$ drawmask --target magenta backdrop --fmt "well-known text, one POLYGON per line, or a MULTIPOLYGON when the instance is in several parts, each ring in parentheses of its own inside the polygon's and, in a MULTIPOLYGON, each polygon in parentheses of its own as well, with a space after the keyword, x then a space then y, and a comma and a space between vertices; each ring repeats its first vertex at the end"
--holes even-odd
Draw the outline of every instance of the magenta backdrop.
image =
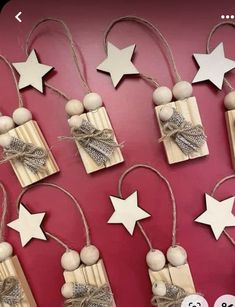
MULTIPOLYGON (((130 1, 64 1, 10 1, 2 12, 0 20, 0 52, 13 62, 26 60, 23 49, 26 37, 33 24, 42 17, 59 17, 69 25, 76 41, 84 54, 89 82, 93 90, 101 94, 119 140, 126 142, 123 151, 126 163, 91 175, 86 175, 82 163, 76 155, 75 145, 71 143, 61 143, 56 145, 53 151, 61 170, 60 174, 46 180, 64 186, 77 197, 84 209, 90 224, 93 242, 99 247, 106 266, 118 307, 146 307, 150 305, 151 288, 144 257, 149 249, 137 228, 132 238, 121 225, 110 225, 106 223, 113 211, 109 198, 110 194, 117 195, 117 184, 120 174, 129 166, 137 162, 149 163, 159 169, 171 182, 178 204, 178 242, 185 247, 196 286, 198 291, 204 293, 211 307, 217 297, 226 293, 234 294, 234 251, 232 245, 223 235, 217 243, 209 227, 197 224, 192 221, 205 210, 204 193, 210 193, 217 180, 223 176, 233 173, 225 124, 223 103, 224 91, 218 91, 209 83, 194 85, 194 93, 197 98, 203 122, 208 138, 210 156, 173 166, 167 164, 163 146, 158 144, 159 131, 156 122, 151 99, 153 89, 138 78, 126 78, 116 91, 112 86, 109 76, 96 72, 96 67, 105 57, 102 42, 103 32, 112 19, 129 14, 133 14, 144 17, 156 24, 165 35, 172 47, 179 70, 185 80, 192 80, 197 70, 196 65, 191 56, 195 52, 205 52, 205 45, 208 32, 214 24, 220 21, 220 14, 234 13, 234 1, 176 1, 130 1), (14 17, 21 10, 22 23, 17 22, 14 17)), ((21 247, 18 234, 8 230, 7 235, 21 261, 39 307, 56 307, 61 305, 62 301, 60 290, 63 280, 60 258, 63 251, 55 242, 34 240, 25 248, 21 247)), ((170 202, 166 187, 158 178, 144 170, 138 170, 125 181, 124 192, 126 196, 138 189, 140 205, 152 214, 152 218, 145 221, 144 225, 156 247, 166 251, 170 244, 171 222, 170 202)), ((72 97, 83 99, 84 92, 72 61, 66 40, 60 27, 53 24, 48 24, 41 27, 33 44, 39 55, 41 62, 55 67, 54 73, 48 75, 49 82, 65 91, 72 97)), ((79 249, 84 245, 84 235, 81 222, 68 199, 57 191, 47 188, 41 188, 30 192, 23 198, 29 209, 37 212, 46 211, 48 215, 43 228, 58 235, 74 248, 79 249)), ((139 70, 158 79, 161 83, 171 87, 172 83, 166 64, 154 40, 148 32, 136 25, 124 23, 115 28, 109 37, 110 41, 121 48, 136 42, 137 46, 134 62, 139 70)), ((26 106, 30 108, 38 121, 49 144, 56 144, 58 135, 68 135, 69 131, 64 110, 64 101, 48 91, 43 95, 32 89, 27 89, 23 93, 26 106)), ((17 98, 11 75, 3 63, 0 70, 1 110, 4 114, 10 114, 17 106, 17 98)), ((1 165, 0 178, 5 184, 10 195, 10 210, 9 218, 14 219, 16 215, 14 202, 21 189, 10 165, 1 165)), ((214 47, 220 41, 224 42, 226 55, 234 59, 235 49, 234 30, 227 27, 218 31, 213 40, 214 47)), ((216 194, 220 200, 234 195, 235 182, 229 182, 216 194)), ((230 73, 230 80, 235 82, 234 73, 230 73)), ((235 236, 235 228, 229 231, 235 236)))

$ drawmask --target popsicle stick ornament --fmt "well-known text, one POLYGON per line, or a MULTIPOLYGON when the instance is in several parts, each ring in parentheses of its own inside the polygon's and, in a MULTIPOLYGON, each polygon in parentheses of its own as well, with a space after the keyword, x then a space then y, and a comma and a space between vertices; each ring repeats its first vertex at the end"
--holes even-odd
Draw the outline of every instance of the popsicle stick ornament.
MULTIPOLYGON (((142 18, 134 16, 125 16, 112 21, 105 33, 104 38, 104 47, 107 53, 107 58, 96 69, 100 71, 109 72, 113 81, 114 87, 117 84, 116 79, 119 72, 119 61, 121 61, 121 56, 118 58, 117 52, 114 57, 110 51, 110 45, 113 46, 111 43, 107 41, 108 35, 113 27, 118 23, 127 21, 137 23, 145 27, 157 36, 165 50, 165 54, 168 61, 175 84, 172 91, 166 86, 162 86, 153 78, 137 72, 136 73, 139 77, 151 83, 155 88, 153 95, 153 101, 156 106, 155 111, 160 130, 161 136, 158 142, 163 142, 168 162, 170 164, 176 163, 205 156, 209 154, 205 133, 201 120, 196 98, 192 96, 192 85, 188 82, 181 79, 176 65, 172 51, 166 39, 157 27, 148 21, 142 18)), ((123 69, 123 74, 120 78, 124 75, 128 75, 128 70, 123 69)))
POLYGON ((80 52, 80 62, 77 50, 70 30, 63 20, 51 18, 46 18, 37 22, 29 33, 26 43, 26 50, 29 55, 29 46, 31 37, 35 30, 42 24, 48 22, 57 22, 63 29, 68 39, 74 62, 86 94, 83 99, 83 101, 76 99, 70 99, 66 94, 47 83, 44 84, 57 94, 66 100, 65 110, 68 116, 68 121, 71 131, 71 136, 65 136, 59 138, 62 140, 73 140, 76 144, 86 171, 88 173, 92 173, 105 168, 111 167, 124 161, 120 148, 121 146, 117 140, 107 112, 100 95, 94 92, 92 92, 87 80, 84 65, 78 63, 83 62, 83 57, 80 52))
MULTIPOLYGON (((235 90, 231 84, 226 78, 222 79, 222 84, 224 81, 224 87, 226 94, 224 100, 224 105, 226 110, 225 114, 225 118, 230 148, 231 159, 233 168, 235 171, 235 90)), ((211 47, 210 48, 212 36, 217 30, 218 29, 224 26, 230 26, 235 27, 235 22, 231 22, 227 21, 229 22, 222 22, 214 26, 209 34, 207 44, 207 51, 209 54, 211 47)), ((234 63, 234 67, 235 65, 235 61, 233 61, 234 63)))
POLYGON ((13 255, 13 248, 11 244, 5 240, 6 219, 8 208, 8 199, 6 190, 3 184, 0 181, 0 188, 3 194, 2 208, 0 228, 0 306, 3 307, 7 306, 28 307, 36 307, 37 305, 29 285, 26 277, 24 273, 17 255, 13 255))
POLYGON ((0 145, 3 149, 3 156, 0 163, 10 162, 15 173, 22 187, 28 186, 29 185, 56 173, 60 170, 49 148, 37 122, 33 120, 31 111, 24 107, 23 100, 18 87, 14 71, 9 61, 4 56, 0 55, 0 60, 6 63, 12 74, 15 83, 18 96, 19 106, 13 113, 12 117, 3 115, 0 116, 0 145))
MULTIPOLYGON (((122 192, 123 182, 127 175, 133 171, 139 169, 146 169, 152 172, 162 179, 166 185, 169 192, 172 204, 172 240, 171 245, 167 251, 166 258, 162 251, 154 248, 149 236, 144 229, 143 225, 138 221, 136 223, 140 230, 149 248, 149 252, 147 253, 146 258, 150 280, 152 284, 152 289, 153 295, 150 303, 154 306, 176 306, 180 305, 185 297, 190 294, 195 293, 195 288, 189 265, 187 261, 187 254, 184 248, 177 244, 176 232, 177 226, 177 221, 176 200, 173 191, 169 182, 158 170, 151 166, 143 164, 139 164, 129 167, 120 177, 118 183, 118 197, 111 196, 112 203, 121 198, 123 201, 123 211, 125 208, 125 200, 122 192), (169 305, 166 305, 168 301, 169 305)), ((122 221, 118 222, 122 224, 122 221)))
POLYGON ((48 237, 54 240, 62 246, 66 250, 61 257, 61 265, 64 271, 63 273, 65 282, 61 289, 61 293, 65 300, 64 305, 68 307, 80 306, 115 307, 115 304, 110 285, 104 263, 96 246, 91 243, 91 237, 87 219, 81 206, 73 195, 63 188, 53 183, 39 183, 23 189, 17 199, 16 203, 17 211, 19 210, 19 218, 7 225, 10 227, 19 232, 21 238, 22 246, 25 246, 32 238, 46 240, 48 237), (25 213, 21 213, 22 207, 22 198, 29 189, 35 188, 36 187, 48 187, 59 190, 69 197, 78 212, 83 224, 85 235, 85 244, 80 253, 77 251, 68 247, 61 239, 47 231, 44 231, 41 223, 45 213, 35 213, 34 216, 29 213, 29 209, 24 208, 27 212, 25 218, 25 213), (42 216, 35 218, 38 214, 42 216))

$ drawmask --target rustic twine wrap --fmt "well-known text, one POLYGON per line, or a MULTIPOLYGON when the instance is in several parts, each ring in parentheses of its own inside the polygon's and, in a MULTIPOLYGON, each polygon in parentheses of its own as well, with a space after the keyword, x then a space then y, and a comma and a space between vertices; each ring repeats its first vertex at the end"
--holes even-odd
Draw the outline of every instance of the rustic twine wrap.
POLYGON ((98 287, 91 285, 77 283, 73 283, 73 296, 71 299, 67 299, 65 302, 65 307, 108 307, 112 306, 112 293, 109 286, 105 285, 98 287))
POLYGON ((162 127, 164 136, 159 139, 159 143, 166 139, 171 137, 185 155, 188 155, 194 152, 199 151, 206 141, 206 137, 202 125, 194 125, 190 122, 185 120, 182 114, 178 112, 174 108, 173 114, 168 120, 162 123, 162 127))
POLYGON ((21 301, 23 297, 23 293, 18 280, 14 277, 8 277, 1 281, 0 282, 0 301, 1 303, 5 303, 11 306, 15 305, 21 302, 21 301))
POLYGON ((186 293, 186 291, 180 287, 171 284, 167 284, 166 282, 166 295, 164 296, 153 296, 151 302, 153 306, 164 307, 180 307, 182 302, 189 294, 190 293, 186 293))

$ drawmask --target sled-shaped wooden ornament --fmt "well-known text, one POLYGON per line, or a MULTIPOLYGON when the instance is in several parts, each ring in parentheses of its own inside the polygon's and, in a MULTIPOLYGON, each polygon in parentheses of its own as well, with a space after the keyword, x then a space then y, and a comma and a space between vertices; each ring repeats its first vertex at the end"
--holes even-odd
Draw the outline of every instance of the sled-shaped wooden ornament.
POLYGON ((194 284, 190 269, 188 264, 186 264, 176 267, 174 267, 169 264, 159 271, 153 271, 149 268, 149 276, 152 284, 156 281, 162 281, 171 284, 175 285, 182 288, 188 293, 196 293, 194 284))
MULTIPOLYGON (((0 263, 0 279, 2 280, 8 277, 14 277, 19 281, 21 289, 22 289, 22 298, 21 302, 13 306, 18 307, 37 307, 37 305, 35 301, 32 293, 27 281, 17 256, 13 256, 0 263)), ((9 307, 9 305, 5 303, 0 303, 0 307, 9 307)))
POLYGON ((231 110, 226 112, 225 113, 225 117, 227 129, 228 136, 229 140, 230 148, 231 158, 234 171, 235 169, 235 110, 231 110))
MULTIPOLYGON (((105 163, 105 165, 98 166, 95 162, 82 147, 78 142, 76 142, 81 158, 85 168, 86 172, 89 173, 95 172, 99 170, 113 166, 120 163, 124 161, 120 148, 115 148, 114 152, 111 157, 109 161, 105 163)), ((105 107, 101 107, 97 109, 96 110, 87 112, 79 116, 90 122, 97 130, 109 129, 113 130, 112 126, 107 113, 105 107)), ((114 136, 114 141, 118 142, 115 136, 115 135, 114 136)))
MULTIPOLYGON (((199 151, 189 155, 185 155, 171 137, 164 139, 163 142, 167 158, 169 164, 172 164, 180 162, 205 156, 207 156, 209 153, 208 147, 206 141, 199 151)), ((176 109, 176 111, 182 114, 186 121, 190 122, 194 125, 202 125, 201 119, 195 96, 189 98, 169 103, 165 106, 169 106, 176 109)), ((161 134, 161 136, 164 136, 162 128, 162 124, 159 116, 160 110, 164 107, 162 105, 155 107, 156 114, 161 134)))
MULTIPOLYGON (((99 287, 100 287, 106 284, 110 287, 110 285, 106 271, 103 261, 100 259, 97 263, 91 266, 87 266, 82 264, 79 268, 74 271, 70 272, 68 271, 64 271, 64 276, 65 282, 77 282, 77 283, 93 285, 99 287)), ((116 305, 114 299, 113 300, 112 307, 116 307, 116 305)))
POLYGON ((39 127, 36 121, 30 120, 24 124, 17 127, 9 131, 8 134, 13 137, 17 138, 27 143, 30 143, 40 147, 47 151, 48 156, 46 161, 45 170, 35 173, 32 172, 19 161, 15 160, 10 161, 14 171, 22 187, 25 187, 34 183, 40 180, 58 172, 59 170, 58 166, 53 156, 39 127))

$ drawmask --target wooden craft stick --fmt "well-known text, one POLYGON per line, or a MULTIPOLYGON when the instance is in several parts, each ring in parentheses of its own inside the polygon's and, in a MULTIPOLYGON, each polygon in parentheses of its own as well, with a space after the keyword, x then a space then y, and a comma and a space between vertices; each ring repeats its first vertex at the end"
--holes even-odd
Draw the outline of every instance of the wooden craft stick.
POLYGON ((17 160, 10 161, 14 171, 22 187, 25 187, 40 180, 58 172, 59 170, 58 166, 48 146, 36 121, 32 120, 28 122, 9 131, 8 133, 12 136, 20 139, 25 142, 30 143, 43 148, 47 151, 48 155, 46 162, 46 171, 41 171, 36 174, 32 172, 19 161, 17 160))
MULTIPOLYGON (((81 265, 77 270, 71 272, 67 271, 64 271, 64 276, 65 282, 77 282, 83 284, 89 284, 94 285, 98 287, 100 287, 106 284, 110 287, 110 285, 106 271, 103 261, 100 259, 97 264, 90 266, 81 265)), ((113 299, 113 302, 112 307, 117 307, 113 299)))
POLYGON ((172 281, 170 275, 170 273, 168 267, 164 267, 162 270, 158 271, 151 271, 153 270, 149 269, 149 276, 152 284, 156 281, 162 281, 166 283, 170 283, 171 285, 172 281))
MULTIPOLYGON (((4 261, 0 263, 0 275, 1 279, 5 279, 6 277, 10 277, 12 276, 16 278, 20 283, 23 292, 23 296, 22 301, 18 304, 14 306, 17 307, 37 307, 37 305, 35 301, 32 293, 19 261, 17 256, 16 256, 9 258, 4 261)), ((9 305, 3 303, 2 305, 0 302, 0 307, 9 307, 9 305)))
MULTIPOLYGON (((205 156, 209 154, 207 143, 202 146, 198 152, 195 152, 189 155, 185 155, 174 141, 172 138, 166 138, 163 142, 167 158, 169 164, 172 164, 185 161, 191 159, 193 159, 205 156)), ((191 97, 184 100, 180 100, 166 105, 176 109, 180 113, 184 116, 185 120, 193 123, 193 125, 202 125, 199 110, 197 104, 196 97, 191 97)), ((162 137, 164 135, 161 121, 159 117, 159 113, 163 106, 159 106, 155 107, 155 111, 159 126, 162 137)))
POLYGON ((230 148, 230 151, 233 168, 235 171, 235 110, 233 110, 225 112, 225 117, 227 129, 228 136, 230 148))
POLYGON ((195 288, 193 280, 190 269, 188 264, 186 264, 176 267, 174 267, 170 265, 168 265, 169 271, 171 277, 172 283, 173 284, 182 288, 187 292, 190 293, 196 293, 195 288))

